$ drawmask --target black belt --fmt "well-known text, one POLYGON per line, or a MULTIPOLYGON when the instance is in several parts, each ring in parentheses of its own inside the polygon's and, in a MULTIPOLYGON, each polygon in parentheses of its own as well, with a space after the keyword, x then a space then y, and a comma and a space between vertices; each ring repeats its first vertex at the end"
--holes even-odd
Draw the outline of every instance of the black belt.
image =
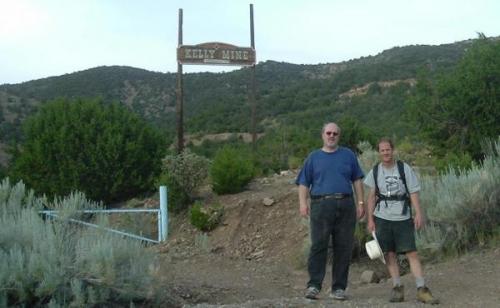
POLYGON ((332 199, 336 199, 338 200, 352 197, 352 195, 350 194, 338 193, 334 193, 334 194, 316 195, 312 195, 311 198, 313 200, 321 200, 332 199))

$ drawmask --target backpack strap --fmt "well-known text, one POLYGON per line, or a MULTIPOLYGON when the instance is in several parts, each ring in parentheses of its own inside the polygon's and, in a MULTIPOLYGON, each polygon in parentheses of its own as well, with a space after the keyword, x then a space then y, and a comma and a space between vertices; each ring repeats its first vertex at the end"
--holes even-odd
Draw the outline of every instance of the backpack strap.
POLYGON ((378 165, 380 164, 376 164, 373 168, 372 170, 373 170, 372 172, 374 180, 375 188, 375 194, 378 196, 380 193, 378 185, 378 165))
MULTIPOLYGON (((411 200, 409 190, 407 184, 403 161, 397 160, 396 162, 399 175, 404 185, 406 191, 404 195, 406 197, 401 201, 404 201, 402 215, 406 215, 407 211, 410 210, 410 216, 412 215, 411 210, 411 200)), ((380 207, 380 203, 383 199, 387 207, 387 200, 402 200, 398 198, 391 199, 385 196, 381 195, 378 184, 378 170, 379 164, 377 164, 373 167, 372 172, 374 179, 375 188, 376 202, 375 204, 377 209, 380 207)))
MULTIPOLYGON (((372 171, 373 177, 374 178, 375 190, 376 200, 375 207, 377 210, 380 206, 380 203, 382 200, 384 196, 381 195, 378 184, 378 171, 379 163, 378 163, 373 167, 372 171)), ((387 201, 385 201, 386 205, 387 207, 387 201)))
POLYGON ((411 202, 410 193, 407 184, 403 161, 399 160, 397 160, 397 166, 399 173, 401 179, 404 185, 406 191, 405 194, 408 200, 404 202, 403 208, 402 215, 406 215, 409 207, 410 213, 410 217, 411 215, 411 202))

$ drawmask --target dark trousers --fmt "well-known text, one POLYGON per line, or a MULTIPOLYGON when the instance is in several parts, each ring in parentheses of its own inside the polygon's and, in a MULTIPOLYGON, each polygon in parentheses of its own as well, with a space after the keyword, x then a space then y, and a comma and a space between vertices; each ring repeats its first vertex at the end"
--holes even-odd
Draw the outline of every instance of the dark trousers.
POLYGON ((354 240, 354 233, 356 221, 356 210, 352 197, 339 200, 335 199, 317 200, 313 200, 311 204, 310 217, 310 223, 311 247, 308 262, 308 270, 310 279, 307 285, 309 287, 313 286, 321 290, 326 270, 329 240, 331 236, 333 245, 332 280, 332 290, 340 289, 345 290, 347 286, 348 275, 354 240))

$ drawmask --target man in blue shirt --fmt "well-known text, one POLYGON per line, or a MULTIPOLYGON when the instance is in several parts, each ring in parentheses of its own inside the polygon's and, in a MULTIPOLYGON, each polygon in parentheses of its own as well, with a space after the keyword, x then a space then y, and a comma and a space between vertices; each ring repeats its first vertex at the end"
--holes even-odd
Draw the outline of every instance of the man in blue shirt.
POLYGON ((323 147, 310 153, 305 162, 296 180, 299 192, 300 214, 305 217, 310 216, 311 247, 308 260, 308 270, 310 279, 307 284, 306 298, 317 299, 325 276, 329 242, 331 236, 333 245, 332 280, 331 297, 338 300, 346 300, 345 292, 347 285, 348 274, 354 240, 355 220, 364 217, 363 192, 362 179, 364 175, 360 167, 355 154, 349 149, 338 145, 341 131, 336 123, 326 123, 322 129, 323 147), (357 207, 354 202, 352 185, 356 194, 357 207), (309 196, 311 200, 310 207, 308 203, 309 196))

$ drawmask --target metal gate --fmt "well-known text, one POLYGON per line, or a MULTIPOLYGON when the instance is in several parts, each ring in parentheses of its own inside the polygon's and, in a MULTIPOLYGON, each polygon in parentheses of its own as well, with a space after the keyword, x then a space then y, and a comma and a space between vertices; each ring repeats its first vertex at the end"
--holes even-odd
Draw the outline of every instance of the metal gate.
MULTIPOLYGON (((85 213, 101 213, 105 214, 118 213, 157 213, 158 223, 158 239, 156 240, 138 235, 106 227, 76 219, 67 219, 71 222, 103 230, 124 236, 147 242, 155 243, 155 244, 166 241, 168 237, 168 217, 167 194, 167 190, 166 186, 160 186, 159 192, 160 192, 160 209, 121 209, 99 210, 81 210, 76 212, 85 213)), ((45 210, 39 212, 53 218, 59 218, 58 213, 60 211, 52 210, 45 210)))

